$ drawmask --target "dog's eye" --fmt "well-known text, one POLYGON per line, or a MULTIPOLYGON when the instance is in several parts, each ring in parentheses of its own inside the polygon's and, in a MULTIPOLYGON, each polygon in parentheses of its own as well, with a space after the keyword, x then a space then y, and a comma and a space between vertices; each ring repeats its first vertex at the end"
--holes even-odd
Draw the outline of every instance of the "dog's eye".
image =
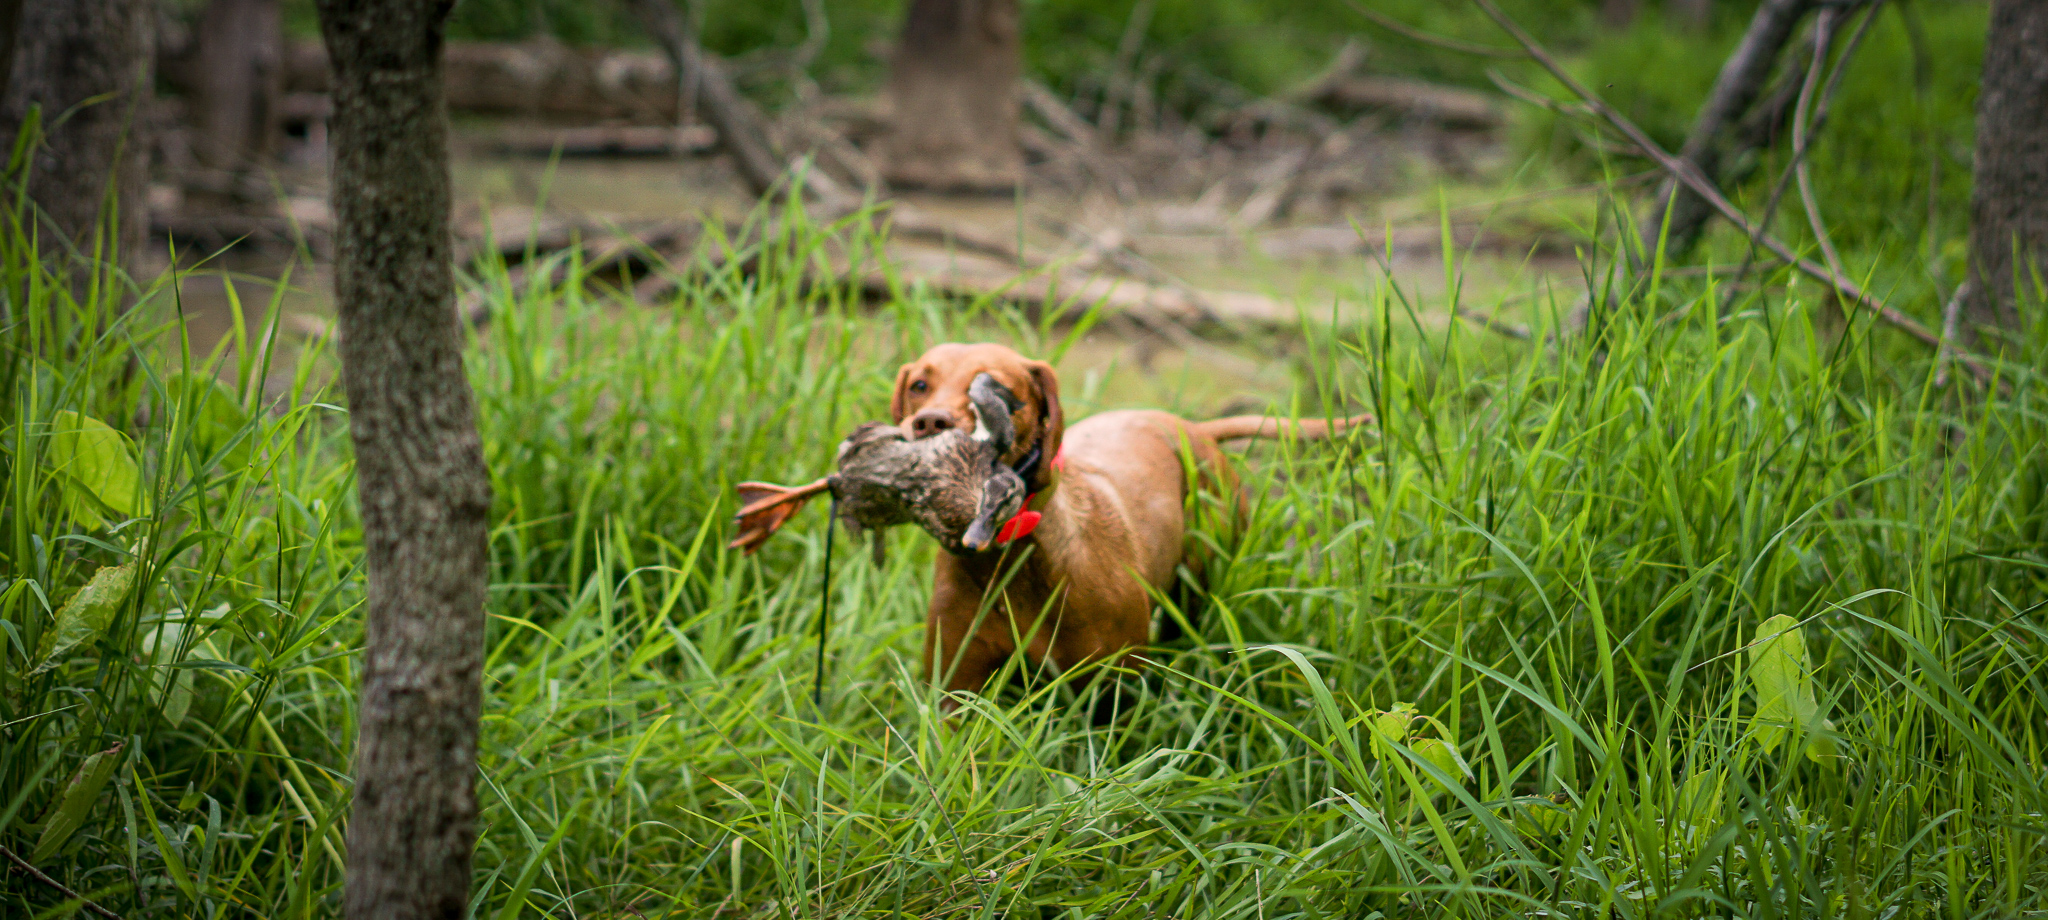
POLYGON ((922 380, 918 380, 911 383, 909 387, 910 392, 917 394, 922 394, 927 392, 929 387, 926 381, 922 380))

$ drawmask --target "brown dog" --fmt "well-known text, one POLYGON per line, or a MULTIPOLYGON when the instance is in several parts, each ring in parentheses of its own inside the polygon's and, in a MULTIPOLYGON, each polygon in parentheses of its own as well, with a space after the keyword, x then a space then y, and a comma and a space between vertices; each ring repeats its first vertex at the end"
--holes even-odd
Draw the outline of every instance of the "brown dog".
MULTIPOLYGON (((1150 635, 1153 591, 1168 591, 1187 556, 1185 516, 1192 487, 1230 498, 1233 515, 1242 510, 1234 476, 1218 445, 1222 441, 1259 437, 1321 438, 1371 420, 1365 414, 1332 423, 1242 415, 1194 424, 1161 411, 1112 411, 1066 426, 1053 367, 995 344, 941 344, 899 370, 890 415, 913 438, 930 437, 951 429, 977 430, 969 387, 984 371, 1018 397, 1021 404, 1012 415, 1015 439, 999 460, 1015 468, 1032 495, 1025 508, 985 551, 938 554, 928 615, 924 658, 929 678, 951 690, 980 690, 1021 645, 1030 663, 1065 672, 1100 660, 1135 669, 1150 635), (1182 457, 1191 457, 1196 482, 1189 483, 1182 457)), ((755 546, 787 518, 763 511, 751 523, 755 546)))
POLYGON ((1023 405, 1013 416, 1017 435, 1010 454, 1000 458, 1016 467, 1034 495, 1028 506, 1042 515, 1028 534, 983 553, 937 556, 924 648, 928 674, 951 690, 980 690, 1023 641, 1027 660, 1063 671, 1105 659, 1130 668, 1149 639, 1154 591, 1167 591, 1188 551, 1184 541, 1189 490, 1196 487, 1237 500, 1235 478, 1218 445, 1222 441, 1283 435, 1317 439, 1371 420, 1362 415, 1334 423, 1243 415, 1193 424, 1163 411, 1110 411, 1066 426, 1053 368, 995 344, 942 344, 899 369, 891 408, 892 418, 917 438, 975 424, 967 389, 977 374, 987 372, 1020 397, 1023 405), (1182 451, 1192 456, 1198 482, 1189 483, 1182 451), (1000 594, 983 616, 984 597, 1000 585, 1000 594))

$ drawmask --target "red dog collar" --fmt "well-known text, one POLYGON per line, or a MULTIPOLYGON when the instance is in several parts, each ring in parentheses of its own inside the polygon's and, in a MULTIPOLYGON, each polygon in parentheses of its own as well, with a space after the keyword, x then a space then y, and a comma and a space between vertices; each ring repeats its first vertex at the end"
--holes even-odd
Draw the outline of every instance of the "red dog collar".
MULTIPOLYGON (((1004 523, 993 540, 994 545, 1004 546, 1030 535, 1043 518, 1042 512, 1034 509, 1040 496, 1050 493, 1049 487, 1043 491, 1027 494, 1023 509, 1004 523)), ((1064 453, 1063 447, 1054 457, 1048 467, 1055 475, 1053 485, 1057 485, 1057 475, 1063 467, 1064 453)))

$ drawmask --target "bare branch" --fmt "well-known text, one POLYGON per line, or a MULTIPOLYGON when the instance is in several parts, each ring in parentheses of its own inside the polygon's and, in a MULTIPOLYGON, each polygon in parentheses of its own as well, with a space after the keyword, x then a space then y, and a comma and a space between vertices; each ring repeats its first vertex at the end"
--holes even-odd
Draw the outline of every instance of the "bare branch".
POLYGON ((1133 61, 1140 47, 1156 4, 1156 0, 1138 0, 1131 12, 1109 71, 1105 93, 1097 114, 1097 122, 1102 136, 1113 140, 1119 131, 1121 111, 1127 94, 1134 88, 1136 78, 1131 72, 1133 61))
POLYGON ((99 905, 49 876, 5 846, 0 844, 0 852, 21 871, 36 881, 54 889, 72 901, 79 903, 83 908, 107 920, 122 920, 119 915, 99 905))
POLYGON ((1418 42, 1455 52, 1490 58, 1519 60, 1527 57, 1525 53, 1511 49, 1504 49, 1433 34, 1415 28, 1364 5, 1356 0, 1345 0, 1352 10, 1379 27, 1418 42))
MULTIPOLYGON (((1758 7, 1740 43, 1727 59, 1692 125, 1678 156, 1696 167, 1700 176, 1718 182, 1724 161, 1736 160, 1741 148, 1760 142, 1738 141, 1736 149, 1729 150, 1723 134, 1754 106, 1795 26, 1815 4, 1816 0, 1765 0, 1758 7)), ((1714 209, 1675 178, 1665 183, 1656 196, 1657 207, 1642 225, 1641 249, 1646 252, 1659 245, 1658 234, 1671 253, 1689 249, 1714 209)), ((1499 20, 1497 10, 1488 12, 1499 20)))
POLYGON ((1966 279, 1953 293, 1943 311, 1942 344, 1937 352, 1934 384, 1937 388, 1946 386, 1948 379, 1948 363, 1955 350, 1955 343, 1960 331, 1960 315, 1971 294, 1972 284, 1966 279))
MULTIPOLYGON (((1523 46, 1548 72, 1618 131, 1722 215, 1800 272, 1830 285, 1840 297, 1876 314, 1881 320, 1930 347, 1940 347, 1941 337, 1912 318, 1882 303, 1847 279, 1837 279, 1830 270, 1802 257, 1735 207, 1691 162, 1668 153, 1636 125, 1577 80, 1514 21, 1501 12, 1493 0, 1473 1, 1523 46)), ((1991 370, 1972 357, 1958 353, 1957 360, 1982 381, 1992 380, 1991 370)))
POLYGON ((805 73, 823 49, 829 37, 829 22, 822 0, 800 0, 806 23, 806 35, 802 42, 792 51, 788 67, 793 74, 805 73))
POLYGON ((1827 90, 1809 118, 1808 114, 1814 86, 1827 55, 1827 48, 1832 42, 1831 27, 1837 11, 1832 8, 1823 9, 1818 17, 1814 57, 1794 120, 1795 173, 1800 191, 1802 204, 1819 247, 1837 281, 1845 279, 1847 274, 1821 216, 1810 173, 1810 159, 1805 155, 1810 147, 1811 134, 1818 131, 1827 114, 1827 109, 1842 72, 1874 20, 1880 4, 1871 3, 1858 29, 1838 56, 1827 90))

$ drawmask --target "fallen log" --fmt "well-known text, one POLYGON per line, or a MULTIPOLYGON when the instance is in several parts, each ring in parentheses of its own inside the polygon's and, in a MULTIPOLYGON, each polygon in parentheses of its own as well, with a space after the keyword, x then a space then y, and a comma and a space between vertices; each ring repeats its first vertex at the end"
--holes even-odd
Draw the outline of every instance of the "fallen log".
MULTIPOLYGON (((1271 231, 1260 235, 1256 245, 1265 256, 1281 259, 1315 256, 1338 256, 1392 251, 1397 254, 1438 253, 1444 245, 1444 230, 1437 225, 1398 227, 1387 230, 1360 232, 1359 228, 1346 225, 1305 227, 1271 231)), ((1510 252, 1517 254, 1570 253, 1570 242, 1532 227, 1521 233, 1514 225, 1497 222, 1489 228, 1475 223, 1454 223, 1451 227, 1451 244, 1462 251, 1510 252)))
POLYGON ((243 242, 253 242, 294 247, 303 241, 308 248, 318 254, 326 254, 331 244, 331 226, 317 222, 301 222, 285 216, 226 213, 182 213, 173 211, 149 215, 152 235, 170 237, 182 248, 217 250, 243 242))
MULTIPOLYGON (((673 220, 629 232, 620 232, 584 238, 579 235, 576 242, 506 269, 504 289, 516 292, 534 282, 534 273, 544 267, 546 276, 537 282, 549 290, 559 286, 570 278, 572 267, 580 264, 584 277, 594 277, 617 270, 625 281, 635 272, 643 272, 665 259, 664 253, 693 250, 701 236, 701 224, 693 220, 673 220)), ((463 293, 458 311, 473 325, 480 326, 490 321, 495 286, 478 284, 463 293)))
POLYGON ((717 144, 717 134, 708 126, 694 125, 683 127, 647 126, 596 126, 569 128, 523 127, 502 129, 488 143, 499 153, 533 156, 611 156, 665 157, 707 151, 717 144))
POLYGON ((1327 80, 1313 90, 1309 98, 1318 104, 1345 111, 1385 111, 1407 118, 1433 122, 1448 128, 1470 130, 1489 130, 1501 127, 1505 122, 1505 114, 1496 97, 1486 93, 1406 78, 1379 76, 1344 76, 1327 80))
POLYGON ((920 285, 935 293, 954 298, 988 298, 1010 302, 1041 311, 1100 303, 1108 313, 1131 315, 1190 328, 1208 326, 1278 328, 1292 328, 1300 319, 1295 306, 1254 293, 1230 291, 1199 291, 1176 285, 1152 284, 1123 277, 1069 273, 1043 269, 1017 273, 987 265, 977 272, 974 262, 953 254, 905 248, 891 253, 893 272, 875 268, 859 270, 858 283, 871 298, 893 298, 901 284, 920 285))
MULTIPOLYGON (((452 41, 445 45, 445 87, 450 110, 483 114, 539 116, 577 120, 620 120, 645 124, 673 123, 680 109, 678 86, 671 64, 659 53, 612 49, 577 49, 552 40, 513 43, 452 41)), ((288 42, 284 59, 286 92, 327 93, 329 78, 325 48, 317 39, 288 42)), ((166 79, 179 93, 187 92, 185 69, 166 70, 166 79)))

